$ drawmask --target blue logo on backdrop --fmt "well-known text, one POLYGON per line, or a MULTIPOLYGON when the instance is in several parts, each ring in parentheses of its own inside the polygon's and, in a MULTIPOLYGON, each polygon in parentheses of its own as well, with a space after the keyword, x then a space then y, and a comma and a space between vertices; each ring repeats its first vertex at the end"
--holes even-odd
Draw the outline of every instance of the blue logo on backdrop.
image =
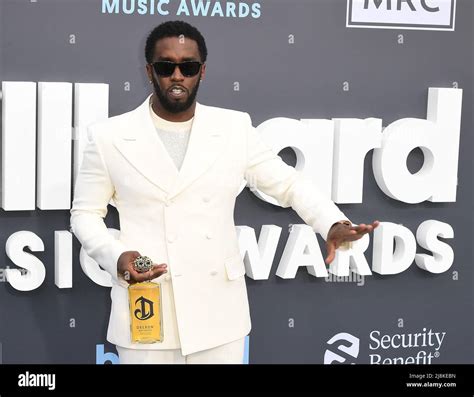
MULTIPOLYGON (((119 358, 117 354, 110 352, 105 353, 104 345, 99 343, 96 347, 96 365, 102 365, 107 363, 112 364, 119 364, 119 358)), ((246 336, 245 340, 245 344, 244 353, 242 364, 249 364, 249 336, 246 336)))
POLYGON ((244 353, 243 364, 249 364, 249 336, 246 336, 245 339, 245 344, 244 353))
POLYGON ((260 18, 261 14, 261 4, 256 2, 249 4, 245 2, 232 1, 206 0, 102 0, 102 14, 128 14, 151 15, 157 15, 166 16, 170 15, 183 16, 202 16, 234 18, 243 18, 250 17, 256 19, 260 18))
POLYGON ((119 364, 119 359, 118 355, 112 352, 109 352, 105 353, 104 345, 103 344, 100 344, 96 345, 96 364, 100 365, 108 363, 111 364, 119 364))

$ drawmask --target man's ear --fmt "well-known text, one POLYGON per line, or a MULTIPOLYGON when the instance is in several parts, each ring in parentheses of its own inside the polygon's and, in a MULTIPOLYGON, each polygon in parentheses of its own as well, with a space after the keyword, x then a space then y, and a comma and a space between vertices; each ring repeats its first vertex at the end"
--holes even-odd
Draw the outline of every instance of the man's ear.
POLYGON ((145 65, 148 80, 151 84, 152 81, 152 78, 153 74, 152 67, 148 64, 145 65))
POLYGON ((202 80, 200 81, 204 80, 206 71, 206 64, 204 63, 201 68, 200 80, 202 80))

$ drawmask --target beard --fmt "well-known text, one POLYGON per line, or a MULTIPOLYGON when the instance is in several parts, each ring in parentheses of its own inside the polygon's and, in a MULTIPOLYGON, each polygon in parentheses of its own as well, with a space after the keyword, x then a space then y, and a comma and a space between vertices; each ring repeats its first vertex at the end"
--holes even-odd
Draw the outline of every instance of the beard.
POLYGON ((191 107, 196 97, 199 88, 200 80, 198 79, 196 84, 190 93, 187 100, 183 102, 171 101, 166 94, 166 91, 163 91, 156 80, 154 76, 152 76, 152 80, 155 93, 163 109, 170 113, 175 114, 185 111, 191 107))

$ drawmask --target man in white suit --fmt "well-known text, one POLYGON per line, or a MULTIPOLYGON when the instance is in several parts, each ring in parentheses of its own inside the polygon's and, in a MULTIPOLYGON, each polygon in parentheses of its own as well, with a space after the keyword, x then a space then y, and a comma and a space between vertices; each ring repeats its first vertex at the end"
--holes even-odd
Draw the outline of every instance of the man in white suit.
POLYGON ((155 91, 137 109, 89 126, 89 142, 84 152, 83 162, 76 182, 71 217, 71 227, 87 254, 112 276, 112 304, 107 339, 117 347, 121 363, 242 363, 244 340, 251 327, 243 261, 240 255, 233 216, 235 200, 243 180, 278 200, 283 207, 292 207, 300 217, 326 240, 327 264, 334 259, 336 249, 342 245, 358 239, 375 228, 379 223, 353 225, 331 200, 322 196, 314 185, 293 168, 285 164, 260 138, 247 113, 203 105, 195 101, 199 83, 205 78, 207 50, 204 39, 197 29, 181 21, 169 21, 155 28, 148 37, 145 50, 147 75, 155 91), (161 284, 164 340, 153 344, 135 344, 131 342, 128 294, 127 287, 131 284, 148 280, 161 284), (103 220, 111 198, 119 211, 120 235, 117 240, 109 233, 103 220), (149 271, 140 273, 134 269, 133 262, 141 254, 153 259, 154 267, 149 271))

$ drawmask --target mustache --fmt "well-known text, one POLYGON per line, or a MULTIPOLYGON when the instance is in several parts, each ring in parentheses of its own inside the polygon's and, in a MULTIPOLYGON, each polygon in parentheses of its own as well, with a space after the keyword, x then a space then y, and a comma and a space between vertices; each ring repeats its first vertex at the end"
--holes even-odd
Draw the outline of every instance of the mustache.
POLYGON ((188 89, 179 84, 173 84, 169 89, 163 89, 155 78, 156 77, 152 76, 152 83, 154 88, 154 92, 156 97, 163 109, 171 113, 175 114, 183 112, 190 108, 195 101, 200 83, 199 79, 193 88, 188 89), (174 102, 169 99, 167 94, 173 87, 183 89, 189 95, 185 102, 180 103, 178 102, 174 102))

